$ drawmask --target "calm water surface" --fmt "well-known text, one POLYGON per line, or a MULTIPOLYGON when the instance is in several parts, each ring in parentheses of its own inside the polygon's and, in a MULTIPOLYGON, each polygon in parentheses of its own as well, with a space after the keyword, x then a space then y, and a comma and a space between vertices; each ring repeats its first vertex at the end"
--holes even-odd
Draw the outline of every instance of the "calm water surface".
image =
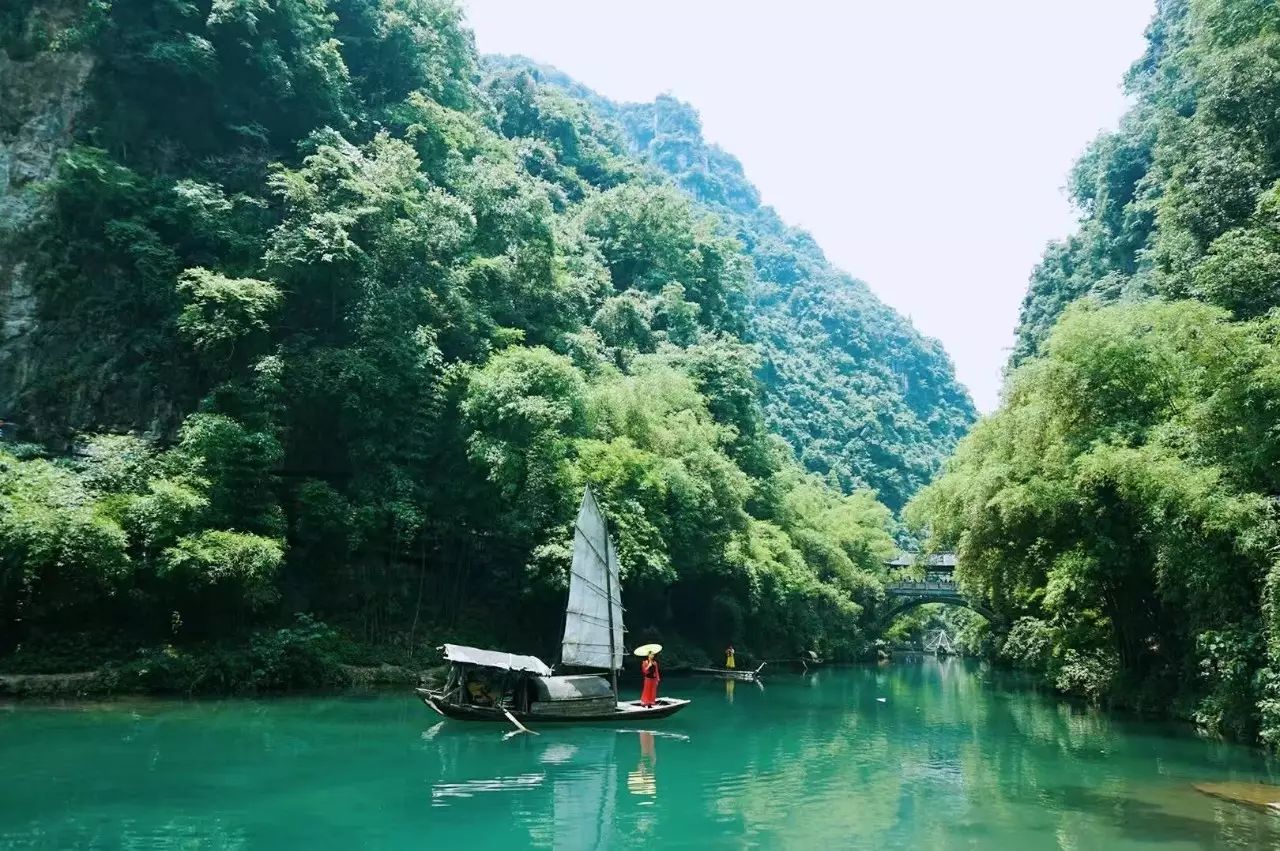
POLYGON ((1280 782, 1263 755, 1241 747, 1199 740, 1171 728, 1083 711, 1003 682, 969 663, 933 660, 882 667, 825 670, 810 676, 778 673, 761 688, 744 683, 668 678, 663 691, 695 699, 684 713, 643 730, 541 727, 541 735, 503 739, 505 728, 441 720, 409 696, 183 703, 131 703, 69 708, 8 707, 0 710, 0 848, 204 849, 357 848, 622 848, 645 842, 661 848, 1192 849, 1280 847, 1280 818, 1202 796, 1190 784, 1226 780, 1280 782))

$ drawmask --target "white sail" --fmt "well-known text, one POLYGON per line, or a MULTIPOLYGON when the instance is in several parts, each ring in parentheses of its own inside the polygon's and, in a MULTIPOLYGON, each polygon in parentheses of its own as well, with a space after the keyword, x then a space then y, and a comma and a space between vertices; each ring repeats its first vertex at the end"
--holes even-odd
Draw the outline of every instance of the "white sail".
POLYGON ((609 534, 604 516, 588 487, 584 493, 575 529, 568 601, 561 656, 563 664, 603 670, 617 670, 623 666, 623 624, 618 563, 615 548, 609 534))

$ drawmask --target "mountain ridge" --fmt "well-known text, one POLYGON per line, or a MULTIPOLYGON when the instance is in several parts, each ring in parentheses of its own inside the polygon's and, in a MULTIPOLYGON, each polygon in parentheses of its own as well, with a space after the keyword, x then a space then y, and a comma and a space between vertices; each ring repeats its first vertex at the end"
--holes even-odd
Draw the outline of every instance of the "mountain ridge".
POLYGON ((747 336, 762 349, 764 360, 760 373, 766 387, 766 413, 770 428, 783 435, 807 467, 847 491, 862 485, 871 487, 895 510, 933 476, 977 415, 968 391, 955 378, 953 365, 941 342, 920 333, 907 318, 879 299, 866 283, 833 266, 810 233, 786 224, 774 208, 764 204, 737 157, 703 139, 695 108, 665 93, 650 103, 616 103, 557 69, 523 56, 490 55, 481 60, 490 72, 525 73, 590 104, 602 117, 621 126, 631 150, 724 220, 754 261, 761 286, 755 294, 755 321, 747 336), (901 394, 907 404, 898 404, 894 393, 901 394))

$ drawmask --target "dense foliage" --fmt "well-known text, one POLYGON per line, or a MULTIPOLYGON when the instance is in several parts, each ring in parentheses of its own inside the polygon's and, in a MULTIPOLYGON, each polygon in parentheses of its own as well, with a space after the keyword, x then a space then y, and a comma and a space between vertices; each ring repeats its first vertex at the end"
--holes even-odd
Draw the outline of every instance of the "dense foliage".
POLYGON ((963 441, 946 474, 907 509, 918 527, 931 529, 936 546, 958 546, 962 581, 996 610, 1010 629, 1000 651, 1010 662, 1041 672, 1064 691, 1181 712, 1210 728, 1280 743, 1280 544, 1275 506, 1280 489, 1280 217, 1280 114, 1273 103, 1280 88, 1280 13, 1274 3, 1251 0, 1166 0, 1149 30, 1149 49, 1128 76, 1136 104, 1118 128, 1091 145, 1074 170, 1072 189, 1082 212, 1078 233, 1050 248, 1032 278, 1002 409, 963 441))
POLYGON ((733 161, 718 155, 747 207, 699 204, 634 154, 624 132, 593 104, 510 66, 481 71, 456 7, 440 0, 112 1, 49 17, 30 4, 0 19, 0 45, 16 56, 74 50, 93 57, 87 104, 55 175, 42 189, 47 215, 8 239, 37 298, 35 344, 24 348, 13 418, 31 444, 0 442, 0 653, 26 652, 76 633, 171 650, 147 652, 146 671, 170 671, 184 689, 236 681, 237 662, 192 674, 183 646, 253 638, 253 684, 281 684, 282 648, 319 646, 329 635, 317 624, 262 633, 294 612, 310 612, 365 642, 417 647, 442 634, 553 655, 563 615, 571 523, 583 485, 590 484, 612 519, 622 559, 630 637, 792 655, 803 647, 849 656, 867 646, 862 624, 882 598, 882 558, 893 549, 894 519, 865 484, 896 505, 922 482, 972 415, 943 355, 758 204, 733 161), (808 473, 778 431, 802 449, 808 473))
POLYGON ((1127 74, 1126 87, 1136 103, 1117 128, 1097 138, 1074 167, 1068 187, 1082 214, 1078 231, 1065 242, 1051 245, 1032 277, 1023 308, 1013 364, 1035 354, 1067 304, 1085 295, 1104 302, 1150 298, 1195 299, 1219 305, 1240 319, 1262 315, 1280 303, 1280 279, 1276 273, 1278 226, 1275 187, 1280 171, 1280 122, 1274 100, 1280 61, 1280 12, 1265 0, 1162 0, 1148 32, 1148 50, 1127 74))
POLYGON ((690 106, 666 95, 649 104, 614 104, 553 70, 519 58, 490 58, 489 64, 508 73, 523 71, 559 89, 589 101, 599 113, 612 119, 624 130, 628 149, 714 211, 740 241, 753 266, 756 278, 746 334, 761 352, 765 418, 770 429, 787 440, 805 467, 843 489, 869 486, 895 511, 932 477, 976 416, 967 392, 956 382, 949 358, 937 341, 921 337, 908 322, 877 299, 864 284, 832 266, 809 234, 786 226, 772 208, 763 205, 736 158, 704 140, 698 115, 690 106))

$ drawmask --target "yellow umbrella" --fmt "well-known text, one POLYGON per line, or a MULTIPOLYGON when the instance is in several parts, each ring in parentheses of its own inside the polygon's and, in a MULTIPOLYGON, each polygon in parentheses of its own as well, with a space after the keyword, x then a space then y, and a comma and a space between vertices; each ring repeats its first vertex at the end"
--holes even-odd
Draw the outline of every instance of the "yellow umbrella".
POLYGON ((661 652, 663 645, 652 643, 635 648, 633 652, 635 656, 645 657, 652 653, 655 654, 661 652))

